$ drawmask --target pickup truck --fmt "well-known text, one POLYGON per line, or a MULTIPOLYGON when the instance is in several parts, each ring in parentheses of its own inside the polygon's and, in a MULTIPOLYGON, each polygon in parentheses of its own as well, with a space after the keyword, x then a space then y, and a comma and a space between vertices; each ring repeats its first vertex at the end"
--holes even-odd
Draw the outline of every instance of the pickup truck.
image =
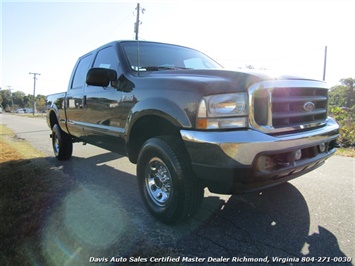
POLYGON ((47 96, 47 122, 52 131, 51 136, 54 153, 59 160, 69 160, 72 154, 74 142, 89 143, 126 156, 137 166, 137 177, 141 196, 148 211, 164 223, 170 224, 184 220, 196 213, 203 198, 205 187, 214 193, 238 194, 262 189, 285 182, 309 172, 322 165, 336 150, 339 125, 328 114, 328 87, 325 82, 293 76, 275 76, 249 71, 225 71, 218 63, 199 51, 177 45, 140 41, 114 41, 79 57, 71 75, 67 92, 47 96))

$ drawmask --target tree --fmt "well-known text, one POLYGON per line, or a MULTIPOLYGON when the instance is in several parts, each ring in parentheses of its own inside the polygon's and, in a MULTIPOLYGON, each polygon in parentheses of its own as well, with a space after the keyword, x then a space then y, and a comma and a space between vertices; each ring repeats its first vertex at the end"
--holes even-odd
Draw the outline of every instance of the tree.
POLYGON ((37 111, 42 111, 46 110, 46 96, 42 95, 40 95, 40 94, 36 96, 36 107, 37 111))
POLYGON ((354 85, 355 79, 351 78, 347 78, 345 79, 341 79, 340 81, 342 85, 347 87, 348 92, 347 94, 347 98, 346 107, 351 108, 352 106, 352 102, 354 102, 355 100, 354 89, 354 85))
POLYGON ((352 108, 355 104, 355 100, 354 83, 355 79, 351 78, 348 78, 344 79, 340 79, 341 85, 338 85, 334 86, 330 89, 329 96, 329 104, 334 106, 352 108))
POLYGON ((333 106, 341 107, 345 107, 347 103, 347 94, 348 89, 346 86, 340 85, 336 85, 331 88, 329 92, 329 104, 333 106))
POLYGON ((353 78, 340 79, 341 84, 331 88, 329 94, 329 100, 331 116, 334 117, 340 126, 340 136, 338 140, 343 147, 355 146, 355 105, 354 82, 353 78), (342 107, 348 107, 346 108, 340 108, 342 107))
POLYGON ((24 107, 23 98, 24 100, 25 93, 21 91, 17 91, 12 93, 12 98, 14 105, 18 106, 20 108, 24 107))
POLYGON ((12 95, 10 90, 1 90, 0 93, 2 102, 0 104, 2 105, 5 110, 10 110, 10 106, 11 108, 13 105, 12 99, 12 95))
MULTIPOLYGON (((34 98, 32 94, 27 94, 27 95, 23 92, 22 91, 18 91, 11 93, 11 91, 9 90, 0 90, 0 105, 2 105, 3 109, 6 110, 13 110, 17 108, 33 108, 33 104, 34 98)), ((36 97, 36 101, 37 109, 41 111, 45 110, 46 96, 44 95, 38 94, 36 97)))
POLYGON ((24 96, 23 103, 24 103, 24 107, 31 107, 33 104, 33 95, 28 94, 27 96, 24 96))

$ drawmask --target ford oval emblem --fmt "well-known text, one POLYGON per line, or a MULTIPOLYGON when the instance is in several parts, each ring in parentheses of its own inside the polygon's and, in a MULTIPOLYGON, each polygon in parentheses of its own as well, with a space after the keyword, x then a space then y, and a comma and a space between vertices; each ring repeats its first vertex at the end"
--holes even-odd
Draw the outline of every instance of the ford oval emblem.
POLYGON ((315 104, 312 102, 307 102, 303 105, 303 109, 308 112, 310 112, 314 110, 315 108, 315 104))

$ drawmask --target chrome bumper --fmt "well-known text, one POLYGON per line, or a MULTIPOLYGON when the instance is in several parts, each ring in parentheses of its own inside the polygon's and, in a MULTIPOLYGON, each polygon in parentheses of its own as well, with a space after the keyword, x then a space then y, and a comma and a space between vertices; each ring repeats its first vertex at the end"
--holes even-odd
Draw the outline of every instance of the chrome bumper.
POLYGON ((320 165, 330 156, 334 153, 335 140, 338 137, 339 125, 332 119, 328 117, 326 126, 304 132, 274 136, 250 129, 245 130, 204 132, 199 131, 181 130, 180 132, 191 160, 195 172, 200 179, 206 181, 206 184, 212 191, 220 193, 237 193, 249 191, 287 181, 312 170, 320 165), (279 156, 290 157, 300 150, 307 152, 322 143, 326 143, 327 147, 326 151, 317 153, 313 156, 296 161, 292 158, 291 161, 281 158, 280 166, 270 171, 264 171, 257 168, 258 160, 262 155, 271 156, 279 156))

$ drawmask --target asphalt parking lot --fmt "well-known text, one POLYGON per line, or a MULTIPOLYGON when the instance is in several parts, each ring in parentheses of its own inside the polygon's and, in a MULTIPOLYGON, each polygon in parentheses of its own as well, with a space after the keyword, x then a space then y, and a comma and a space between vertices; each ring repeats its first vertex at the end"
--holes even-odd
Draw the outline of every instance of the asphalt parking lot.
POLYGON ((282 185, 261 191, 237 196, 213 194, 206 191, 201 209, 191 221, 175 226, 167 226, 157 221, 146 212, 139 194, 135 174, 135 165, 129 163, 128 159, 102 149, 89 145, 74 144, 74 152, 71 161, 60 162, 53 158, 49 136, 50 131, 43 119, 35 119, 4 114, 0 114, 1 122, 42 152, 52 168, 72 178, 76 186, 66 192, 46 220, 43 230, 43 253, 47 255, 52 265, 85 265, 94 262, 108 263, 114 257, 113 263, 132 262, 171 263, 176 262, 189 264, 200 262, 214 264, 225 262, 244 264, 252 262, 288 265, 354 265, 347 260, 355 259, 355 218, 354 220, 355 159, 337 156, 333 156, 323 166, 312 172, 282 185))

